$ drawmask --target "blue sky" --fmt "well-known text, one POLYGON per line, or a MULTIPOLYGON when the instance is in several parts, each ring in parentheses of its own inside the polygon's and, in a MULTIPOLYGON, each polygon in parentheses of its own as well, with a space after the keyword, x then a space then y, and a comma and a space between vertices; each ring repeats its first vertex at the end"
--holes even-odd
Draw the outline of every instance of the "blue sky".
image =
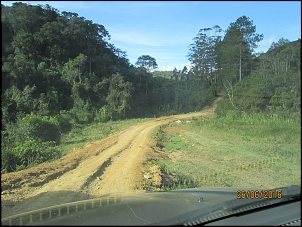
MULTIPOLYGON (((190 45, 200 29, 218 25, 225 31, 230 24, 240 17, 244 15, 250 18, 256 26, 256 32, 264 35, 263 41, 259 43, 259 47, 254 51, 259 52, 266 52, 270 46, 272 42, 277 42, 280 38, 284 38, 294 41, 301 37, 301 1, 65 1, 21 1, 32 5, 43 4, 47 4, 59 10, 59 12, 66 11, 78 13, 81 16, 96 23, 101 24, 106 28, 111 36, 111 39, 107 41, 113 44, 118 48, 126 52, 130 63, 134 64, 139 56, 144 55, 149 55, 155 58, 158 64, 159 70, 173 70, 175 66, 179 70, 190 63, 187 57, 190 45)), ((5 5, 11 5, 13 1, 0 1, 5 5)))

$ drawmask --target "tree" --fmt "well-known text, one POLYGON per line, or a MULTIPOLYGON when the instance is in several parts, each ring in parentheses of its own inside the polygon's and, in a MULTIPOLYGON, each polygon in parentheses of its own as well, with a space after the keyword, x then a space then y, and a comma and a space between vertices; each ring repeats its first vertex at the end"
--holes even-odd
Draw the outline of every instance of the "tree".
POLYGON ((220 77, 220 81, 219 81, 226 91, 232 106, 238 109, 234 104, 233 100, 234 92, 233 85, 247 76, 250 75, 252 65, 254 48, 256 48, 258 43, 263 39, 263 35, 256 34, 256 27, 250 19, 246 16, 242 16, 234 22, 230 24, 223 39, 219 44, 217 49, 219 57, 218 58, 218 66, 220 77))
POLYGON ((274 49, 278 47, 280 47, 284 45, 286 45, 284 44, 291 42, 289 40, 284 38, 280 38, 277 43, 273 42, 272 43, 269 49, 269 51, 274 49))
POLYGON ((223 68, 229 67, 231 62, 228 62, 228 59, 236 63, 231 64, 237 68, 238 78, 236 81, 242 81, 243 76, 247 76, 250 72, 252 54, 254 50, 257 46, 257 43, 263 39, 263 34, 256 34, 256 26, 254 25, 252 20, 245 16, 242 16, 232 23, 230 25, 226 32, 220 51, 221 51, 221 67, 223 68))
POLYGON ((246 113, 255 112, 274 113, 286 117, 293 117, 300 116, 301 102, 301 83, 300 62, 301 42, 298 40, 293 42, 280 42, 280 45, 277 45, 266 53, 261 54, 257 59, 259 61, 256 67, 252 70, 251 74, 234 84, 228 84, 229 81, 225 79, 226 90, 229 97, 229 101, 226 99, 219 104, 217 110, 220 115, 224 115, 231 109, 235 109, 246 113))
POLYGON ((135 65, 139 67, 138 72, 139 70, 140 80, 140 88, 141 86, 142 77, 146 78, 145 79, 145 93, 147 96, 148 92, 148 83, 150 75, 150 72, 157 68, 158 66, 156 62, 155 58, 152 57, 148 55, 143 55, 139 57, 135 65))
POLYGON ((84 55, 84 54, 80 54, 74 59, 70 60, 64 65, 62 73, 63 77, 63 79, 71 84, 75 84, 77 82, 82 83, 82 75, 86 60, 87 60, 87 56, 84 55))
POLYGON ((109 110, 109 115, 113 117, 114 118, 119 118, 124 117, 126 113, 126 109, 130 108, 129 102, 131 97, 131 93, 133 89, 133 87, 131 83, 127 82, 124 81, 122 76, 118 73, 113 75, 112 76, 109 80, 106 81, 109 83, 109 87, 108 94, 106 98, 107 104, 107 106, 109 110))
POLYGON ((218 58, 217 51, 217 47, 221 40, 220 32, 223 30, 217 25, 216 25, 211 28, 206 28, 200 29, 198 35, 193 39, 194 43, 190 45, 189 53, 188 58, 191 62, 191 64, 196 75, 200 76, 202 78, 206 81, 212 86, 216 87, 217 81, 217 56, 218 58), (214 31, 214 35, 210 33, 214 31))
POLYGON ((148 55, 143 55, 139 57, 138 58, 138 59, 136 63, 136 64, 138 67, 142 67, 146 68, 147 72, 150 72, 155 69, 159 67, 158 66, 156 62, 155 58, 152 57, 148 55))

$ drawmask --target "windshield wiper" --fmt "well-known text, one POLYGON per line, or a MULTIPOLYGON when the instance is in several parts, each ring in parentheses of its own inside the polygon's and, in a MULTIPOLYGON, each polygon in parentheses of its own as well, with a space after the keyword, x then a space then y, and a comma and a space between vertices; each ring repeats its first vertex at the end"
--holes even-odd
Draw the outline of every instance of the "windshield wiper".
POLYGON ((273 189, 270 191, 277 190, 282 190, 282 198, 257 198, 235 199, 218 204, 213 205, 206 208, 201 209, 197 210, 178 216, 178 220, 180 224, 187 226, 191 226, 199 224, 203 224, 225 218, 240 213, 272 205, 287 202, 293 200, 300 200, 301 194, 301 188, 296 185, 290 185, 292 186, 273 189))

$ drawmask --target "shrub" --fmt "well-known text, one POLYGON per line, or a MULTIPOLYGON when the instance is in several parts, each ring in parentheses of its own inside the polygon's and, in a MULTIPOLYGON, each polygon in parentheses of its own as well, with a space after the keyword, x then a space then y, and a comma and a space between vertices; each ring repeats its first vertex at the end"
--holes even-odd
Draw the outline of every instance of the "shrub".
POLYGON ((1 146, 1 171, 4 170, 8 171, 9 172, 14 171, 18 162, 18 158, 12 150, 13 149, 8 149, 1 146))
POLYGON ((104 106, 97 111, 96 112, 94 120, 97 122, 105 122, 112 118, 112 114, 108 106, 106 105, 104 106))
POLYGON ((28 114, 23 118, 19 124, 19 132, 21 137, 24 137, 21 139, 32 139, 44 142, 52 141, 56 143, 54 144, 59 144, 60 140, 60 125, 57 118, 55 117, 41 116, 33 114, 28 114))
POLYGON ((224 97, 224 99, 219 101, 219 102, 216 109, 215 108, 215 113, 219 116, 226 116, 228 111, 230 110, 234 110, 234 108, 231 103, 227 97, 224 97))
POLYGON ((64 111, 61 111, 59 115, 57 117, 59 123, 60 129, 62 133, 66 133, 70 131, 72 128, 71 117, 69 113, 67 111, 63 110, 64 111))
POLYGON ((31 139, 27 139, 29 140, 26 140, 21 143, 17 143, 13 150, 12 150, 15 157, 17 158, 18 162, 16 166, 23 166, 25 167, 30 165, 37 164, 57 158, 60 156, 59 152, 53 147, 54 143, 52 142, 42 142, 42 143, 36 140, 31 139))

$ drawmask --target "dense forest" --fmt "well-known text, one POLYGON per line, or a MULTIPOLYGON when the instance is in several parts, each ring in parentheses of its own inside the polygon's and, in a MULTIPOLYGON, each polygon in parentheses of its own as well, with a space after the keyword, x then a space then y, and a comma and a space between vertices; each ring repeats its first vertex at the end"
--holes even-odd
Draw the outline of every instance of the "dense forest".
POLYGON ((137 60, 136 64, 132 65, 127 58, 127 53, 110 43, 110 35, 104 26, 93 22, 71 12, 60 12, 48 5, 30 5, 23 3, 13 3, 12 7, 1 5, 2 39, 2 94, 1 170, 14 171, 27 166, 60 157, 60 153, 56 148, 63 133, 67 133, 79 124, 84 124, 129 118, 155 117, 200 110, 207 105, 218 95, 224 96, 217 109, 217 115, 222 116, 231 111, 237 113, 262 112, 266 114, 279 114, 285 117, 296 117, 299 122, 301 103, 301 69, 300 65, 301 43, 300 39, 294 42, 282 38, 277 43, 273 43, 267 53, 255 54, 256 44, 263 39, 263 34, 256 34, 256 27, 250 18, 243 16, 230 24, 225 32, 218 25, 200 29, 193 42, 188 48, 188 57, 192 67, 169 71, 156 71, 157 66, 156 59, 144 52, 137 60))

